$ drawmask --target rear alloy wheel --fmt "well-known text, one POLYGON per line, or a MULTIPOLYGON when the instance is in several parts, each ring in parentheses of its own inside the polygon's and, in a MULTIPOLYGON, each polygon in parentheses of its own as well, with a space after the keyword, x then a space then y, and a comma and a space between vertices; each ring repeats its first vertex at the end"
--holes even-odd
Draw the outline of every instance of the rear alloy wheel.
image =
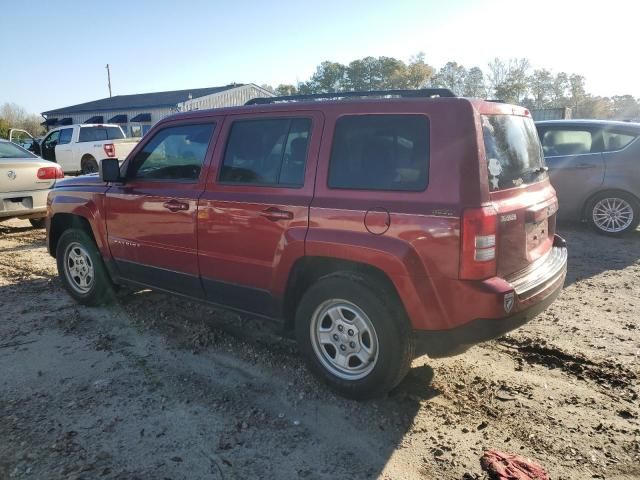
POLYGON ((299 347, 304 355, 311 370, 341 394, 349 398, 366 399, 383 395, 395 387, 406 375, 414 356, 414 345, 408 320, 401 305, 393 293, 366 278, 349 273, 336 273, 322 278, 312 285, 303 295, 296 312, 296 335, 299 347))
POLYGON ((640 220, 640 211, 636 200, 629 195, 622 192, 608 192, 599 195, 591 202, 589 210, 591 224, 598 232, 612 236, 621 235, 636 229, 640 220))
POLYGON ((329 299, 318 307, 312 316, 310 330, 311 342, 316 355, 326 369, 336 376, 345 380, 365 378, 375 367, 378 359, 378 340, 375 328, 367 315, 356 305, 348 301, 340 299, 329 299))
POLYGON ((59 275, 66 289, 73 298, 81 304, 93 306, 104 304, 113 298, 113 286, 96 245, 91 236, 81 229, 69 229, 63 233, 59 240, 56 251, 56 258, 59 275))
POLYGON ((81 167, 81 172, 83 175, 86 174, 96 173, 100 170, 99 169, 97 161, 92 157, 90 156, 82 160, 81 167))
POLYGON ((29 221, 33 228, 40 229, 45 228, 45 218, 37 218, 35 219, 29 219, 29 221))

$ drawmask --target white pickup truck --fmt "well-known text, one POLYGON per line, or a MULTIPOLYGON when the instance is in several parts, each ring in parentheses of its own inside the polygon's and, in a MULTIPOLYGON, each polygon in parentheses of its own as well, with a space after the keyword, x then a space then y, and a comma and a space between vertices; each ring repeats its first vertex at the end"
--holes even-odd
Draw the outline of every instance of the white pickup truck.
POLYGON ((98 172, 99 161, 104 158, 116 158, 123 161, 136 145, 140 139, 127 138, 120 126, 112 124, 83 124, 58 127, 50 131, 39 144, 36 149, 42 158, 58 163, 66 174, 73 174, 80 173, 84 174, 98 172))

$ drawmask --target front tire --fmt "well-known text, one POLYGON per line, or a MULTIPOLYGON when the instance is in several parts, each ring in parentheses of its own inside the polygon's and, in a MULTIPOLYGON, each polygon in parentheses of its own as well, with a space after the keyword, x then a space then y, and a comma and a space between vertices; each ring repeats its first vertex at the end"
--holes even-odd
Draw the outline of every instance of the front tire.
POLYGON ((69 229, 63 233, 59 240, 56 251, 56 257, 58 272, 64 286, 70 295, 79 303, 89 306, 97 306, 109 302, 113 297, 113 286, 96 245, 92 237, 84 231, 79 229, 69 229))
POLYGON ((366 399, 378 397, 393 389, 406 375, 414 356, 414 345, 408 321, 401 306, 393 294, 362 277, 350 274, 333 274, 320 279, 305 292, 298 306, 296 314, 296 335, 299 348, 305 356, 310 369, 334 389, 346 397, 357 399, 366 399))
POLYGON ((635 230, 640 222, 640 207, 636 198, 631 195, 624 192, 612 191, 599 194, 594 197, 589 204, 587 211, 589 223, 599 233, 611 236, 620 236, 635 230))

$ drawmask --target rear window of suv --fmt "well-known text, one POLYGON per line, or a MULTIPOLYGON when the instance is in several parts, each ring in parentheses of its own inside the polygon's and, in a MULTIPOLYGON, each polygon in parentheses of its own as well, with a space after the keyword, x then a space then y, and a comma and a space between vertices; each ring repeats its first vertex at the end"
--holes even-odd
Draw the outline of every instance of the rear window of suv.
POLYGON ((369 190, 409 191, 424 191, 427 185, 429 150, 429 122, 427 117, 420 115, 359 115, 342 117, 337 121, 335 131, 330 162, 328 184, 330 188, 369 190))
POLYGON ((83 142, 98 141, 120 139, 125 138, 125 137, 120 127, 114 127, 81 127, 78 142, 83 142))
POLYGON ((542 150, 533 120, 527 117, 507 115, 482 115, 482 121, 484 144, 488 170, 490 191, 503 190, 538 181, 547 176, 542 150))

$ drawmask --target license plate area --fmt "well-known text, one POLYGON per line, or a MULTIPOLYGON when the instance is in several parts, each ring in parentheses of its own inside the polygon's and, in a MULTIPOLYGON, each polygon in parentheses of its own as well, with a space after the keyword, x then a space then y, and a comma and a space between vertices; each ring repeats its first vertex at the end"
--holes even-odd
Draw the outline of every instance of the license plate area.
POLYGON ((540 221, 536 222, 526 223, 525 227, 526 229, 526 234, 527 250, 529 251, 534 249, 541 245, 544 241, 548 239, 549 235, 548 217, 540 221))
POLYGON ((5 199, 3 203, 5 211, 12 211, 29 210, 33 208, 33 201, 32 197, 28 196, 29 197, 14 197, 5 199))

